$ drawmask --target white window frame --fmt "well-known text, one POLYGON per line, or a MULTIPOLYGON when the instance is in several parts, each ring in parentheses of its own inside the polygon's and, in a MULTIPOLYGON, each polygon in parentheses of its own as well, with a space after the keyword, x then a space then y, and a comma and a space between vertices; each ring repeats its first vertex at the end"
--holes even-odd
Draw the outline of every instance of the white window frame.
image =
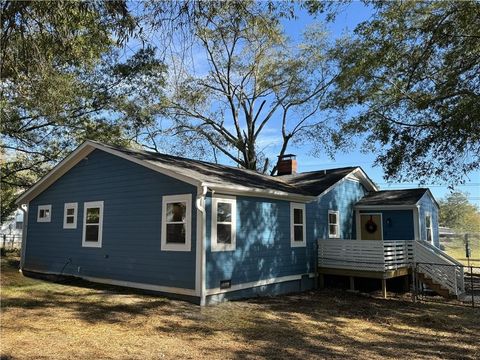
MULTIPOLYGON (((83 223, 82 248, 83 247, 102 248, 103 228, 104 201, 95 201, 93 202, 84 202, 83 223), (86 221, 87 209, 91 208, 100 208, 99 215, 99 220, 98 227, 99 225, 98 234, 98 241, 96 242, 85 241, 86 235, 86 221)), ((96 225, 94 224, 88 224, 91 225, 96 225)))
POLYGON ((301 203, 291 203, 290 208, 290 217, 291 247, 306 247, 306 208, 305 204, 301 203), (303 242, 295 241, 294 234, 294 226, 295 228, 294 219, 294 210, 296 209, 300 209, 302 210, 303 220, 302 218, 303 225, 302 223, 303 229, 303 242))
POLYGON ((187 252, 191 251, 191 233, 192 223, 191 225, 192 217, 192 194, 184 194, 180 195, 168 195, 162 197, 162 212, 161 245, 161 251, 182 251, 187 252), (166 232, 167 226, 166 217, 167 203, 186 202, 186 207, 185 230, 186 231, 184 244, 172 243, 167 243, 166 238, 167 230, 166 232))
POLYGON ((220 196, 216 196, 212 197, 211 239, 211 252, 224 251, 234 251, 236 248, 236 198, 232 196, 227 196, 224 195, 220 196), (231 244, 217 243, 217 224, 231 224, 231 244), (217 222, 217 216, 218 202, 231 204, 231 222, 217 222))
POLYGON ((52 212, 52 205, 50 204, 46 205, 38 205, 37 214, 37 222, 42 222, 46 223, 47 222, 51 222, 52 212), (49 213, 48 217, 40 217, 40 214, 41 210, 48 210, 49 212, 49 213))
POLYGON ((340 238, 340 222, 339 211, 337 210, 328 210, 327 220, 328 232, 328 237, 331 238, 340 238), (331 223, 330 220, 330 215, 332 214, 336 215, 336 218, 337 222, 335 223, 331 223), (337 230, 335 234, 332 234, 330 231, 330 227, 331 225, 335 225, 337 230))
POLYGON ((65 203, 64 206, 64 215, 63 228, 66 229, 76 229, 77 227, 78 207, 78 203, 74 202, 76 203, 65 203), (67 217, 70 217, 73 216, 74 220, 73 223, 67 223, 67 217), (67 210, 69 209, 74 209, 74 213, 73 215, 67 215, 67 210))
POLYGON ((429 241, 432 245, 434 244, 433 233, 433 218, 431 213, 429 212, 425 212, 425 231, 426 229, 425 236, 425 241, 429 241), (431 218, 430 219, 430 227, 427 227, 427 217, 431 218), (428 240, 428 233, 430 233, 431 241, 428 240))

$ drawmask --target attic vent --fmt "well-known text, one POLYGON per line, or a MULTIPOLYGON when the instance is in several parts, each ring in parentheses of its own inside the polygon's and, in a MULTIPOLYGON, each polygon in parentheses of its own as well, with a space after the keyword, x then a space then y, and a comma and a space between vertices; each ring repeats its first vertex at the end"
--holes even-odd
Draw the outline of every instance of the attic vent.
POLYGON ((277 175, 287 175, 296 174, 297 172, 297 164, 296 155, 292 154, 285 154, 287 155, 279 156, 277 167, 277 175))

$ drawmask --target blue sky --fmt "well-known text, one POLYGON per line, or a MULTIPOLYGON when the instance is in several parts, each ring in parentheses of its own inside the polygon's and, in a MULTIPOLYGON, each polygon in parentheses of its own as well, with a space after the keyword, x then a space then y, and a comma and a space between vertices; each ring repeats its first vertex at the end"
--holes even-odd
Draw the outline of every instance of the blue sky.
MULTIPOLYGON (((384 173, 380 166, 374 166, 375 155, 370 153, 365 154, 360 151, 361 138, 357 140, 357 144, 350 149, 348 153, 337 152, 333 160, 328 155, 311 156, 309 146, 297 147, 293 145, 289 146, 288 153, 296 153, 300 172, 348 166, 361 166, 374 181, 383 189, 395 189, 417 187, 418 183, 388 183, 383 179, 384 173)), ((345 6, 344 11, 340 12, 335 21, 326 25, 332 41, 341 36, 351 34, 357 24, 370 18, 372 14, 371 10, 362 3, 354 1, 345 6)), ((323 20, 321 16, 316 20, 304 11, 298 11, 296 19, 282 21, 286 34, 294 41, 298 41, 306 27, 319 20, 323 20)), ((280 134, 274 120, 265 130, 260 140, 259 148, 264 148, 265 153, 273 160, 278 153, 281 143, 280 134)), ((459 190, 469 193, 470 201, 480 207, 480 171, 470 173, 465 184, 458 187, 459 190)), ((206 57, 202 56, 200 51, 196 51, 193 57, 196 71, 202 73, 208 70, 208 65, 206 57)), ((432 180, 432 184, 427 184, 436 198, 439 199, 451 192, 447 187, 432 180)), ((219 157, 221 163, 230 163, 226 157, 219 157)))
MULTIPOLYGON (((321 168, 325 168, 349 166, 361 166, 378 185, 383 189, 395 189, 411 187, 415 187, 419 184, 411 183, 393 183, 389 184, 383 179, 384 174, 383 170, 377 166, 372 166, 376 157, 372 154, 365 154, 360 152, 360 140, 355 148, 347 153, 342 153, 338 152, 333 160, 326 156, 322 157, 310 157, 304 148, 290 149, 297 154, 297 159, 299 163, 299 171, 311 171, 321 168)), ((345 10, 339 14, 334 22, 329 24, 328 27, 332 40, 346 34, 351 34, 357 24, 370 18, 372 14, 370 9, 360 2, 353 2, 346 6, 345 10)), ((470 201, 480 207, 480 171, 470 173, 464 185, 457 186, 459 190, 469 193, 470 201)), ((316 20, 312 18, 304 11, 299 13, 298 19, 284 22, 284 27, 287 34, 294 39, 298 38, 305 27, 316 20)), ((446 186, 438 184, 427 184, 436 198, 439 199, 446 195, 451 191, 446 186)))

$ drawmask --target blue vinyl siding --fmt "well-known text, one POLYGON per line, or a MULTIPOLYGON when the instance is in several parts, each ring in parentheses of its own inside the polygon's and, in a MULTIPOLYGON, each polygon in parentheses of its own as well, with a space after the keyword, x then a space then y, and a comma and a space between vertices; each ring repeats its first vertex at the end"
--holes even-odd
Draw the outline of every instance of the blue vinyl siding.
POLYGON ((71 275, 93 277, 191 289, 195 289, 196 239, 196 214, 195 205, 196 187, 190 185, 110 154, 95 150, 37 197, 30 202, 25 263, 26 269, 71 275), (162 196, 167 195, 192 193, 192 248, 190 252, 161 251, 161 222, 162 196), (103 235, 102 248, 88 248, 82 247, 84 201, 104 201, 103 235), (78 202, 77 229, 63 229, 64 202, 78 202), (48 223, 37 223, 37 207, 44 204, 52 204, 52 221, 48 223))
POLYGON ((307 214, 311 220, 309 227, 307 229, 307 238, 320 239, 328 239, 328 210, 339 211, 340 229, 340 238, 347 239, 355 239, 356 235, 355 229, 354 204, 358 201, 366 194, 365 188, 359 182, 348 180, 341 182, 329 192, 315 201, 307 204, 307 214))
POLYGON ((360 213, 382 213, 383 240, 412 240, 416 237, 414 235, 413 210, 383 210, 380 209, 376 210, 361 210, 360 213), (388 224, 388 219, 390 219, 390 224, 388 224))
MULTIPOLYGON (((207 197, 206 204, 206 232, 207 238, 206 261, 206 289, 218 288, 221 280, 230 280, 233 285, 279 277, 306 273, 314 270, 308 266, 306 247, 300 247, 292 248, 290 244, 290 202, 286 201, 252 197, 236 196, 237 207, 236 246, 236 251, 228 251, 212 252, 210 248, 211 220, 211 197, 207 197)), ((307 247, 313 244, 307 236, 307 247)), ((307 214, 307 228, 309 223, 307 214)))
POLYGON ((438 209, 436 205, 430 196, 426 193, 419 201, 420 209, 419 208, 420 237, 423 241, 427 239, 425 217, 427 212, 431 213, 432 218, 433 234, 433 242, 436 247, 440 247, 439 240, 439 218, 438 209))

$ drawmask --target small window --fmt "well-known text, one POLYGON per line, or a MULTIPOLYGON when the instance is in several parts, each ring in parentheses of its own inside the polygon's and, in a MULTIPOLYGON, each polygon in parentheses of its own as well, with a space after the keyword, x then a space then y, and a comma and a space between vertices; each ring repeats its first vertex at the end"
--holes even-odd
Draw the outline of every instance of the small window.
POLYGON ((95 202, 85 202, 84 205, 83 230, 82 247, 102 247, 103 214, 104 202, 102 201, 95 202))
POLYGON ((340 235, 339 228, 339 212, 337 211, 329 210, 328 213, 328 220, 329 238, 339 238, 339 233, 340 235))
POLYGON ((66 229, 76 229, 77 227, 77 207, 78 209, 77 203, 65 203, 64 208, 64 219, 63 228, 66 229))
POLYGON ((212 200, 212 218, 211 241, 211 251, 230 251, 235 250, 236 242, 236 199, 233 197, 221 197, 223 198, 214 197, 212 200))
POLYGON ((39 205, 38 208, 37 218, 37 222, 50 222, 51 220, 51 205, 39 205))
POLYGON ((305 204, 291 203, 291 247, 302 247, 306 246, 306 239, 305 216, 305 204))
POLYGON ((425 217, 426 231, 426 240, 431 243, 433 244, 433 230, 431 218, 431 214, 429 214, 427 213, 425 217))
POLYGON ((191 251, 191 194, 182 195, 164 196, 163 198, 162 211, 162 222, 161 245, 161 249, 167 251, 191 251))

